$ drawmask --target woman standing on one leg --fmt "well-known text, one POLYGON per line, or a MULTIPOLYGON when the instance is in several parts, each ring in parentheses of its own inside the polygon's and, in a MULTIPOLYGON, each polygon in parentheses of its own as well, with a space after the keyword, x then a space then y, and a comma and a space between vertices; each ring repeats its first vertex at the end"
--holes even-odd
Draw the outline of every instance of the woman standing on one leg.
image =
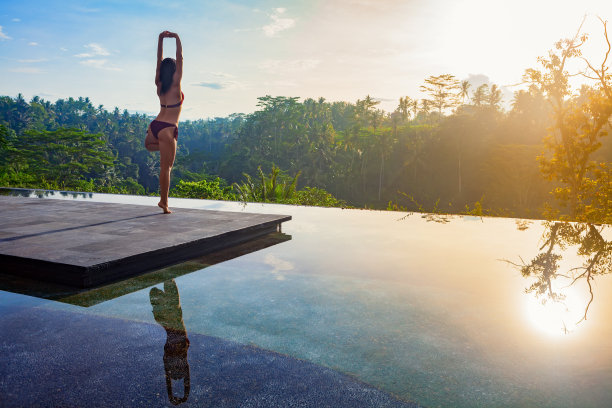
POLYGON ((178 34, 165 31, 159 34, 157 56, 157 66, 155 78, 155 83, 161 106, 160 112, 150 124, 144 144, 148 151, 160 151, 160 201, 158 205, 166 213, 171 213, 168 207, 168 197, 170 182, 170 175, 175 158, 178 135, 178 125, 181 108, 184 98, 180 84, 182 78, 183 66, 182 47, 178 34), (166 58, 162 60, 163 52, 163 38, 176 38, 176 60, 172 58, 166 58))

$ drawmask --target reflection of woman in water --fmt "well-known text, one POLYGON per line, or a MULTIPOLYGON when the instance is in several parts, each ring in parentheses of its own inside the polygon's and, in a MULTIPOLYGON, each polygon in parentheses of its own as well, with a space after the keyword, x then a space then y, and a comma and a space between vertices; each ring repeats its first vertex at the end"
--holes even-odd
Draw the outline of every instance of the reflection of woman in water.
POLYGON ((168 208, 168 196, 170 181, 170 175, 175 158, 178 135, 178 123, 184 96, 181 90, 181 82, 183 69, 182 46, 178 34, 165 31, 158 36, 157 65, 155 77, 155 83, 161 106, 159 113, 149 126, 145 142, 148 151, 160 151, 160 201, 158 205, 166 213, 172 213, 168 208), (166 58, 162 60, 163 52, 163 38, 176 38, 176 60, 172 58, 166 58))
POLYGON ((177 405, 186 401, 189 395, 190 387, 190 372, 187 357, 189 342, 182 316, 182 312, 178 290, 177 286, 174 280, 164 281, 164 291, 154 287, 150 292, 150 301, 153 308, 153 314, 156 321, 166 330, 167 338, 164 348, 164 364, 168 397, 172 404, 177 405), (175 397, 172 390, 172 380, 179 380, 183 378, 184 386, 184 394, 182 398, 175 397))

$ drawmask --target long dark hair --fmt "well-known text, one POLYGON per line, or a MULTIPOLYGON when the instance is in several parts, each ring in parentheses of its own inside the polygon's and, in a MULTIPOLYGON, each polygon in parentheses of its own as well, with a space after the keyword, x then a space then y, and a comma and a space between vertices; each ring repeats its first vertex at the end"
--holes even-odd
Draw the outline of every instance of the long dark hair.
POLYGON ((173 80, 173 76, 176 70, 176 63, 175 59, 171 58, 166 58, 161 62, 160 69, 161 94, 165 94, 170 88, 172 84, 173 80))

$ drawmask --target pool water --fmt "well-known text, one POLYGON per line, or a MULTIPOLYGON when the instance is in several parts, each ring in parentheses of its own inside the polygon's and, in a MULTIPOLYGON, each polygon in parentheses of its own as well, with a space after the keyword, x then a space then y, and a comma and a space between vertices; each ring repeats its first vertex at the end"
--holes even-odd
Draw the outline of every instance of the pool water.
MULTIPOLYGON (((528 220, 341 209, 183 199, 170 199, 174 207, 283 214, 292 215, 292 221, 283 224, 282 231, 292 239, 226 261, 172 275, 173 279, 144 287, 83 306, 16 293, 0 280, 0 325, 1 330, 14 330, 1 316, 18 309, 43 320, 47 314, 55 321, 77 317, 116 318, 122 322, 160 324, 160 319, 170 319, 174 344, 199 335, 276 353, 339 372, 400 399, 428 407, 610 407, 612 398, 612 286, 610 244, 612 234, 610 226, 548 223, 528 220), (153 292, 162 295, 176 290, 166 318, 152 313, 153 292), (571 285, 572 277, 591 271, 589 283, 584 276, 571 285), (523 276, 520 268, 531 264, 531 276, 523 276), (594 297, 586 311, 591 296, 588 282, 594 297), (536 291, 527 290, 537 282, 536 291)), ((54 194, 41 195, 43 199, 83 200, 156 206, 156 198, 99 194, 54 194)), ((41 330, 34 321, 19 328, 36 336, 41 330)), ((2 348, 11 348, 4 338, 2 348)))

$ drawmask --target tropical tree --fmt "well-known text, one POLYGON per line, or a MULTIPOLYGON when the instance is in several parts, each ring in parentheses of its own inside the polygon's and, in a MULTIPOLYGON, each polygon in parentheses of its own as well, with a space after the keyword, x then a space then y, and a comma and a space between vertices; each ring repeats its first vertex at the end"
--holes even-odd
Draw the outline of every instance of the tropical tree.
POLYGON ((442 74, 444 75, 432 76, 425 79, 425 84, 420 87, 421 91, 429 95, 431 104, 438 109, 438 113, 441 117, 443 110, 451 108, 457 105, 457 91, 460 89, 459 82, 453 75, 447 74, 442 74))
POLYGON ((409 116, 412 105, 412 99, 407 96, 405 97, 400 97, 399 102, 399 104, 396 111, 400 112, 401 116, 403 120, 407 120, 409 116))
POLYGON ((28 162, 27 172, 40 178, 65 186, 73 185, 80 180, 86 180, 91 178, 100 179, 106 178, 108 171, 112 169, 114 157, 110 153, 100 134, 91 134, 80 130, 61 128, 54 131, 41 131, 29 130, 14 142, 13 158, 15 162, 28 162))
POLYGON ((379 173, 378 194, 378 200, 381 201, 381 195, 383 183, 383 179, 385 164, 385 160, 390 154, 397 139, 397 129, 385 128, 380 130, 375 133, 376 139, 376 145, 378 146, 380 157, 380 169, 379 173))
POLYGON ((466 80, 465 80, 461 82, 460 89, 460 97, 462 98, 462 102, 464 105, 466 97, 469 101, 469 89, 471 86, 470 82, 466 80))
POLYGON ((519 269, 523 277, 534 280, 532 284, 524 290, 528 293, 532 293, 544 303, 549 301, 563 303, 566 297, 563 290, 581 281, 586 282, 589 292, 588 300, 584 304, 584 311, 581 318, 574 322, 563 322, 563 329, 568 331, 568 323, 570 328, 587 320, 589 309, 595 298, 592 283, 596 278, 610 273, 612 269, 612 241, 608 241, 605 234, 606 226, 583 223, 547 222, 541 240, 544 244, 540 245, 539 252, 529 263, 522 262, 518 263, 506 261, 519 269), (568 270, 563 270, 562 255, 571 246, 578 246, 574 262, 581 261, 582 265, 576 265, 568 270))
POLYGON ((424 114, 426 116, 428 116, 431 110, 431 101, 426 99, 422 99, 421 101, 421 105, 420 112, 424 114))
POLYGON ((573 38, 561 40, 555 44, 556 51, 550 51, 548 57, 539 57, 542 69, 527 69, 524 76, 525 80, 545 95, 553 111, 554 123, 544 141, 549 153, 540 156, 541 171, 549 179, 562 184, 552 192, 563 206, 568 206, 571 219, 584 219, 599 188, 606 188, 604 181, 609 179, 609 168, 606 162, 598 164, 592 160, 593 153, 601 147, 601 139, 606 136, 612 113, 612 80, 606 64, 611 48, 607 33, 607 23, 602 21, 607 50, 600 68, 596 68, 587 60, 581 57, 581 48, 588 36, 580 33, 582 24, 573 38), (582 95, 578 97, 573 96, 569 81, 570 74, 566 71, 566 63, 573 58, 581 58, 586 62, 588 70, 584 75, 597 81, 592 87, 582 87, 582 95))
POLYGON ((416 119, 418 111, 418 100, 413 98, 410 104, 413 112, 413 118, 415 118, 416 119))
POLYGON ((483 105, 488 98, 489 93, 489 89, 488 84, 483 84, 478 87, 477 88, 472 97, 472 100, 475 106, 479 107, 483 105))
POLYGON ((498 109, 502 99, 502 96, 501 91, 495 83, 491 87, 486 99, 488 106, 494 109, 498 109))

